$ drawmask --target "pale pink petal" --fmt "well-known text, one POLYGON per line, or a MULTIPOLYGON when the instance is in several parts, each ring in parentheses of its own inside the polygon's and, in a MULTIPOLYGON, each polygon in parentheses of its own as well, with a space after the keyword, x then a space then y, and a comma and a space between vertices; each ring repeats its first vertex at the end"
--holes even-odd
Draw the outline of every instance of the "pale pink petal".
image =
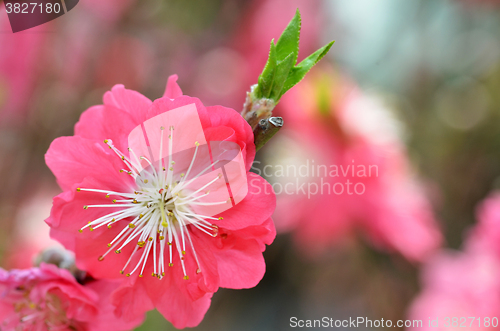
POLYGON ((174 99, 178 97, 183 95, 182 91, 178 84, 177 85, 178 76, 176 75, 170 75, 168 79, 165 92, 164 93, 163 97, 168 97, 166 98, 174 99))

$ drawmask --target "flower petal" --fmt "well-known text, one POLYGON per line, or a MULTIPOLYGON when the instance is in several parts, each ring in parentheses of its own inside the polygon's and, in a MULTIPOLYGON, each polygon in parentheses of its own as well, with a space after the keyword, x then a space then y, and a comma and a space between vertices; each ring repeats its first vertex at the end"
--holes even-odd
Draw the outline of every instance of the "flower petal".
POLYGON ((54 174, 59 184, 63 190, 68 190, 76 183, 81 183, 85 177, 92 176, 99 179, 105 184, 109 184, 107 188, 119 189, 128 187, 131 180, 130 176, 124 174, 120 174, 119 170, 125 166, 118 156, 111 154, 110 150, 102 143, 99 143, 77 136, 72 137, 60 137, 53 141, 46 154, 45 159, 48 166, 54 174))
POLYGON ((119 150, 125 152, 127 147, 127 139, 128 135, 133 128, 137 126, 137 123, 133 120, 132 116, 122 110, 116 108, 111 106, 93 106, 82 114, 79 121, 75 126, 75 136, 79 136, 99 142, 105 139, 111 139, 119 150))
MULTIPOLYGON (((230 141, 239 142, 241 148, 245 159, 246 170, 249 171, 254 160, 255 156, 255 152, 254 137, 252 129, 239 113, 232 109, 221 106, 212 106, 207 108, 208 114, 209 112, 212 127, 228 127, 234 130, 235 139, 230 141)), ((207 140, 219 140, 217 139, 209 139, 208 134, 207 135, 207 140)))
POLYGON ((217 223, 225 229, 234 230, 242 229, 254 225, 260 225, 270 218, 275 208, 276 202, 276 197, 271 185, 261 177, 253 173, 247 173, 248 189, 248 194, 242 201, 232 208, 218 215, 224 218, 217 223))
POLYGON ((183 93, 181 89, 177 83, 178 77, 176 74, 174 75, 169 76, 166 87, 163 97, 168 97, 166 98, 174 99, 178 97, 183 95, 183 93))
POLYGON ((135 91, 126 89, 123 85, 115 85, 111 91, 106 92, 103 99, 104 105, 111 106, 118 109, 122 110, 130 115, 137 124, 142 123, 146 118, 147 113, 153 102, 141 94, 135 91))

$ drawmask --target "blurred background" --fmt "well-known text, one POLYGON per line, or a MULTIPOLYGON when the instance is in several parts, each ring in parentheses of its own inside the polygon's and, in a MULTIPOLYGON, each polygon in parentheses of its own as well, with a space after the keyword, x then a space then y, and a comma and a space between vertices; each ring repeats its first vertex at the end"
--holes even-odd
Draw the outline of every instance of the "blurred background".
MULTIPOLYGON (((43 157, 53 139, 73 133, 73 128, 83 110, 102 101, 103 93, 118 83, 154 99, 162 96, 168 75, 177 74, 184 94, 200 98, 205 105, 219 104, 241 111, 246 92, 256 81, 267 59, 270 39, 278 37, 299 7, 303 18, 299 61, 329 41, 337 40, 329 53, 305 79, 284 96, 274 113, 284 118, 285 126, 258 154, 253 170, 271 182, 279 198, 274 218, 279 233, 275 241, 266 251, 267 274, 256 288, 238 291, 222 289, 214 295, 212 306, 197 330, 289 330, 291 316, 304 319, 363 317, 388 320, 421 318, 425 323, 444 311, 431 308, 446 305, 446 316, 474 316, 487 313, 451 303, 469 299, 484 282, 484 277, 467 277, 452 284, 455 275, 472 270, 492 276, 500 262, 500 255, 491 256, 488 266, 460 263, 464 259, 475 261, 485 254, 474 242, 485 238, 471 235, 483 223, 476 215, 477 206, 500 185, 500 1, 492 0, 323 0, 163 0, 82 0, 74 10, 50 23, 12 35, 4 6, 0 4, 0 266, 4 268, 27 268, 38 251, 55 243, 50 240, 44 220, 49 215, 52 199, 60 191, 43 157), (312 170, 314 165, 356 166, 356 173, 303 176, 292 171, 303 165, 312 170), (347 194, 346 180, 365 188, 362 193, 347 194), (378 173, 364 176, 357 170, 372 165, 378 173), (338 191, 317 192, 326 183, 338 191), (455 268, 446 267, 453 254, 455 268)), ((153 310, 140 330, 170 330, 174 328, 153 310)), ((500 280, 480 292, 500 298, 500 280)), ((500 317, 500 304, 487 312, 500 317)))

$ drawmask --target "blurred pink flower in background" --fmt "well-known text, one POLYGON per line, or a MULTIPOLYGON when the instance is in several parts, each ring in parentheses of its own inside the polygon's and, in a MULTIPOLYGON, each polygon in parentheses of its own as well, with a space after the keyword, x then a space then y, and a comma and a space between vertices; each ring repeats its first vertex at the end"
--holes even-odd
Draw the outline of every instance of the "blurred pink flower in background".
POLYGON ((419 319, 423 321, 423 327, 413 327, 408 330, 433 330, 440 331, 456 329, 461 325, 469 330, 492 330, 491 319, 498 316, 500 311, 500 264, 498 260, 486 252, 482 254, 477 252, 451 252, 444 251, 431 258, 424 267, 421 278, 423 289, 410 308, 409 315, 410 320, 419 319), (438 324, 429 325, 429 318, 433 321, 438 320, 438 324), (490 324, 483 325, 489 318, 490 324), (475 317, 474 321, 468 317, 475 317))
POLYGON ((50 28, 51 24, 40 26, 24 31, 13 34, 10 25, 7 15, 3 6, 0 9, 0 43, 1 47, 0 58, 0 126, 16 124, 21 124, 25 119, 29 112, 29 105, 33 101, 31 97, 37 78, 45 64, 46 58, 42 55, 47 51, 44 47, 47 41, 51 36, 46 31, 50 28))
MULTIPOLYGON (((423 330, 449 330, 453 327, 459 329, 458 325, 464 326, 471 330, 490 330, 497 326, 500 310, 500 192, 495 192, 480 205, 477 211, 478 224, 474 227, 466 237, 463 252, 442 251, 437 254, 426 263, 421 278, 423 289, 412 305, 409 311, 410 319, 423 319, 423 330), (450 318, 449 322, 451 325, 453 317, 465 317, 465 319, 459 320, 457 325, 445 326, 446 317, 450 318), (428 321, 429 316, 433 320, 439 317, 439 327, 429 326, 428 321), (475 320, 467 318, 475 316, 475 320), (496 317, 496 321, 491 320, 496 317)), ((422 328, 415 328, 409 330, 422 330, 422 328)))
POLYGON ((153 54, 148 44, 137 38, 130 37, 125 35, 119 35, 114 38, 105 48, 97 61, 96 74, 96 85, 106 87, 113 86, 117 81, 131 89, 139 89, 143 88, 150 71, 149 65, 153 62, 153 54))
POLYGON ((75 279, 67 270, 59 269, 55 265, 43 264, 38 268, 6 271, 0 268, 0 327, 4 330, 31 330, 35 331, 56 330, 66 331, 73 330, 83 331, 118 330, 128 330, 138 325, 143 321, 143 317, 139 317, 127 323, 122 320, 116 319, 109 301, 110 290, 114 288, 112 282, 96 281, 85 287, 77 283, 75 279))
MULTIPOLYGON (((267 182, 257 175, 248 172, 255 154, 252 130, 246 121, 234 110, 220 106, 204 107, 198 99, 182 95, 175 76, 170 76, 164 97, 153 102, 135 91, 128 90, 119 84, 104 95, 104 105, 92 107, 83 113, 75 128, 75 136, 58 138, 52 144, 46 156, 47 165, 51 168, 64 192, 56 197, 48 223, 51 227, 51 236, 76 253, 76 265, 96 278, 122 278, 121 286, 112 295, 112 301, 117 307, 117 313, 126 321, 156 307, 176 327, 196 326, 202 319, 210 304, 212 294, 220 287, 235 288, 247 288, 255 286, 264 275, 265 265, 262 252, 275 238, 275 227, 270 217, 275 207, 275 197, 267 182), (192 205, 208 203, 194 201, 216 190, 209 186, 210 191, 191 200, 185 198, 183 189, 168 199, 182 199, 180 204, 192 207, 192 211, 179 216, 176 204, 165 212, 162 194, 174 194, 171 183, 164 188, 160 179, 141 179, 141 185, 156 185, 152 193, 134 181, 134 158, 147 154, 130 145, 129 135, 147 121, 179 107, 193 105, 201 121, 198 132, 195 120, 190 127, 166 127, 171 132, 166 141, 173 141, 172 150, 191 139, 192 129, 199 138, 189 146, 198 148, 198 141, 223 141, 237 143, 243 156, 240 164, 250 183, 246 197, 235 206, 212 217, 200 215, 192 205), (177 231, 169 225, 174 215, 179 225, 177 231), (123 197, 127 200, 106 199, 106 194, 123 197), (113 208, 94 208, 104 204, 113 208), (100 189, 104 193, 96 193, 93 189, 100 189), (106 255, 110 252, 123 253, 106 255), (103 146, 103 139, 109 149, 103 146), (123 167, 131 169, 122 172, 123 167)), ((158 141, 150 137, 147 144, 162 146, 158 135, 158 141)), ((179 166, 168 161, 173 166, 163 168, 169 173, 179 166)), ((232 199, 236 199, 237 192, 231 184, 232 199)), ((176 162, 182 167, 183 159, 175 158, 176 162)))
POLYGON ((465 250, 476 252, 487 252, 498 259, 500 262, 500 192, 496 191, 489 195, 481 204, 477 210, 477 214, 478 224, 473 227, 469 232, 465 244, 465 250))
POLYGON ((44 221, 50 214, 53 196, 58 195, 58 190, 45 188, 50 185, 45 184, 42 189, 37 192, 28 200, 21 205, 15 218, 14 228, 14 232, 10 239, 3 266, 7 269, 19 269, 32 267, 36 257, 44 250, 48 248, 59 247, 63 248, 58 242, 50 238, 50 229, 44 221))
POLYGON ((273 178, 283 189, 279 193, 275 221, 279 231, 294 230, 295 239, 305 253, 311 255, 323 252, 329 247, 359 232, 376 247, 384 250, 398 252, 410 260, 421 261, 440 245, 442 239, 430 204, 422 187, 411 172, 404 145, 398 135, 398 125, 389 112, 379 101, 365 95, 348 81, 335 75, 328 67, 323 67, 323 73, 318 69, 313 72, 283 98, 277 108, 276 114, 284 117, 285 125, 273 147, 271 164, 282 164, 285 168, 289 166, 300 171, 301 164, 308 168, 308 174, 287 172, 288 178, 273 178), (291 182, 298 188, 304 182, 305 192, 298 189, 294 192, 286 191, 286 185, 291 182))
POLYGON ((106 23, 114 23, 123 16, 126 11, 135 3, 135 0, 109 0, 105 1, 97 0, 81 0, 78 5, 82 7, 86 11, 90 13, 101 21, 103 21, 106 23))

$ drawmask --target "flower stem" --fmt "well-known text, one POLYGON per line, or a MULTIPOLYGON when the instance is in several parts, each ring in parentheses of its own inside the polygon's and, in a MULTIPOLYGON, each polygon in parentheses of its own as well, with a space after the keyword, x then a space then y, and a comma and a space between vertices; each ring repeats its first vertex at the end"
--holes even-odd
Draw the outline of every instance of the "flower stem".
POLYGON ((261 148, 280 130, 284 123, 283 118, 279 117, 270 117, 265 119, 261 119, 257 125, 254 130, 254 141, 256 148, 256 152, 261 148))

